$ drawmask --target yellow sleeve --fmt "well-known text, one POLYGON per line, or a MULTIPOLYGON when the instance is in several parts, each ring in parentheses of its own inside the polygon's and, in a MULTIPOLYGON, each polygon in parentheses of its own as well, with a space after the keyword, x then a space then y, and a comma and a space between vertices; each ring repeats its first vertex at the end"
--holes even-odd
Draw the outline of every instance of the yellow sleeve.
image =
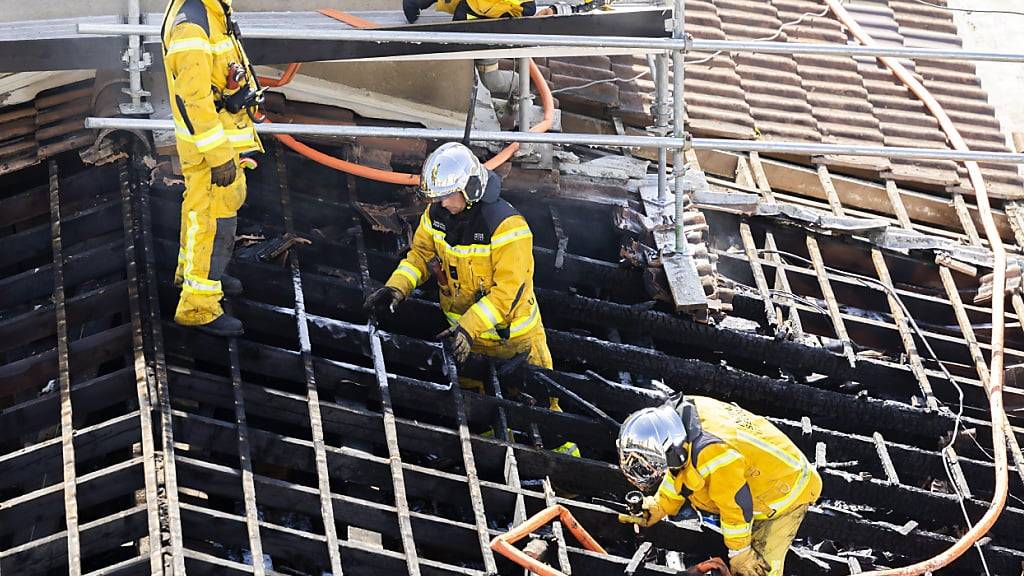
POLYGON ((532 246, 532 234, 525 219, 518 214, 504 220, 493 233, 490 243, 494 285, 488 294, 479 299, 461 318, 460 324, 474 341, 483 333, 500 325, 509 325, 511 311, 526 291, 526 283, 532 281, 534 265, 532 246))
POLYGON ((709 496, 719 509, 721 528, 726 546, 731 550, 740 550, 750 546, 753 515, 753 504, 751 492, 745 476, 747 465, 742 455, 724 443, 714 443, 704 448, 698 456, 697 471, 705 480, 709 496))
POLYGON ((420 222, 415 232, 410 250, 387 281, 386 286, 395 288, 407 296, 417 287, 424 282, 428 274, 428 262, 436 256, 436 250, 432 234, 433 230, 429 215, 430 206, 428 205, 421 217, 420 222))
POLYGON ((234 157, 234 150, 226 135, 216 108, 212 90, 212 77, 213 53, 208 34, 198 25, 186 22, 175 26, 170 34, 166 55, 169 70, 173 78, 173 102, 185 123, 188 136, 211 167, 222 165, 234 157))
POLYGON ((666 472, 662 482, 658 489, 657 496, 659 506, 667 513, 667 517, 677 515, 687 499, 680 494, 680 488, 681 482, 674 477, 671 472, 666 472))

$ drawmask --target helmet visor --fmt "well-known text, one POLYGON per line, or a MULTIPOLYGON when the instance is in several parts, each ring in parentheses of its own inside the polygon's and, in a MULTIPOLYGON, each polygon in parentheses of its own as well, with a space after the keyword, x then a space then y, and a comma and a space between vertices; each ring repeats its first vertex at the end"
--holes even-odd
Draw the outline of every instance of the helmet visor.
POLYGON ((420 185, 417 189, 417 193, 420 198, 428 202, 437 202, 453 194, 461 193, 461 189, 443 189, 430 186, 422 179, 420 185))
POLYGON ((666 471, 663 467, 659 466, 643 455, 636 452, 623 453, 620 459, 620 469, 628 481, 643 492, 650 493, 660 484, 666 471))

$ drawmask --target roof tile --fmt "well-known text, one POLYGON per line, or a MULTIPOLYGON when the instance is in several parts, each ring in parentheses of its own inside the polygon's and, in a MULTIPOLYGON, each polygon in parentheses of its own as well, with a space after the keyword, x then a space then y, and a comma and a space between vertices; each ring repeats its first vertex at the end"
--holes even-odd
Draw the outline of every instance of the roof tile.
MULTIPOLYGON (((720 137, 937 148, 949 148, 945 134, 923 104, 875 59, 839 56, 732 53, 693 53, 687 54, 685 92, 687 121, 694 135, 720 137)), ((830 14, 818 16, 823 7, 815 0, 688 0, 686 7, 686 31, 700 39, 758 39, 768 37, 781 42, 840 43, 853 41, 844 27, 830 14)), ((559 93, 560 105, 569 113, 591 114, 597 111, 618 116, 631 126, 642 129, 651 125, 655 87, 647 59, 629 55, 612 57, 550 58, 551 78, 555 89, 597 80, 616 79, 584 90, 559 93)), ((1005 138, 972 63, 900 60, 932 90, 973 149, 1006 151, 1005 138)), ((911 0, 848 0, 846 7, 856 19, 882 46, 960 47, 961 42, 950 14, 943 9, 925 6, 911 0)), ((951 161, 917 161, 870 158, 829 157, 824 160, 839 172, 851 167, 856 175, 869 171, 894 177, 906 186, 928 189, 935 186, 968 187, 963 167, 951 161)), ((1024 197, 1020 177, 1013 166, 982 164, 995 197, 1024 197)))

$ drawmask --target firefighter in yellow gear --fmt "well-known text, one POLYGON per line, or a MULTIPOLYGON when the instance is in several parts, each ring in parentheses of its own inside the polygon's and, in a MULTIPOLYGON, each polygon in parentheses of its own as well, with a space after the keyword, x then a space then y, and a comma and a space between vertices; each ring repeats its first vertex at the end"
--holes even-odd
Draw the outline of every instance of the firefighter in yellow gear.
POLYGON ((491 19, 496 18, 533 16, 537 13, 536 4, 533 0, 403 0, 403 10, 409 24, 417 21, 421 11, 437 2, 437 10, 448 13, 453 15, 453 20, 491 19))
POLYGON ((263 151, 252 120, 258 113, 256 107, 262 95, 231 18, 231 0, 172 0, 166 10, 162 27, 165 69, 175 128, 178 152, 186 185, 181 212, 180 248, 175 281, 183 288, 175 316, 177 324, 197 327, 217 335, 236 335, 242 332, 241 322, 225 314, 220 304, 223 294, 240 292, 240 282, 224 274, 233 249, 238 210, 247 197, 245 176, 240 166, 240 155, 263 151))
MULTIPOLYGON (((454 21, 460 21, 481 19, 514 18, 534 16, 538 14, 536 2, 532 0, 403 0, 403 8, 407 21, 411 24, 417 21, 422 11, 437 3, 437 10, 451 14, 454 21)), ((517 86, 516 73, 499 70, 497 59, 477 59, 475 64, 483 85, 494 94, 509 95, 517 86)))
MULTIPOLYGON (((534 264, 532 234, 526 220, 506 201, 500 198, 501 178, 486 169, 466 146, 458 143, 448 143, 440 147, 427 158, 421 176, 420 195, 431 202, 422 214, 409 251, 384 286, 366 298, 366 308, 393 309, 433 275, 438 281, 441 307, 450 327, 437 336, 448 341, 458 364, 464 362, 471 351, 499 359, 510 359, 525 352, 529 364, 550 369, 552 362, 533 285, 534 264)), ((580 455, 574 443, 568 443, 557 450, 572 455, 580 455)), ((550 397, 549 408, 560 411, 557 398, 550 397)))
POLYGON ((660 407, 643 409, 630 416, 623 424, 617 443, 621 469, 628 480, 644 493, 653 494, 645 497, 642 515, 620 515, 620 521, 647 527, 678 513, 687 501, 698 511, 718 515, 725 545, 729 550, 731 572, 740 576, 782 576, 786 554, 810 505, 817 501, 822 491, 821 477, 797 446, 765 418, 712 398, 692 396, 678 398, 660 407))

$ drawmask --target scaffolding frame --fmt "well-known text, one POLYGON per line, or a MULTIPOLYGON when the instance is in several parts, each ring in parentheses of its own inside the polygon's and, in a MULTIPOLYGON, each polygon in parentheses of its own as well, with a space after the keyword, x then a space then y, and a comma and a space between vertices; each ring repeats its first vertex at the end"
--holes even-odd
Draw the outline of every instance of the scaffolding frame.
MULTIPOLYGON (((696 40, 685 32, 685 0, 674 0, 670 38, 635 38, 631 37, 445 32, 357 29, 330 30, 314 29, 249 28, 243 32, 247 38, 337 42, 420 43, 531 48, 542 54, 551 47, 593 48, 599 50, 624 49, 643 54, 656 54, 657 67, 654 77, 657 91, 654 136, 531 133, 528 129, 530 81, 526 57, 518 59, 520 93, 517 132, 474 132, 469 140, 481 142, 512 142, 658 149, 658 201, 663 207, 669 204, 667 165, 668 149, 673 153, 673 197, 676 219, 676 251, 685 254, 686 247, 681 216, 689 199, 683 178, 676 178, 676 166, 685 168, 685 151, 690 149, 820 156, 838 155, 928 160, 967 161, 1024 164, 1024 154, 903 147, 752 141, 692 137, 685 131, 683 87, 685 54, 689 52, 746 52, 797 55, 823 55, 882 58, 888 57, 1024 63, 1024 54, 919 48, 759 41, 696 40), (672 59, 671 91, 669 85, 666 54, 672 59), (668 136, 669 100, 671 104, 672 130, 668 136)), ((457 130, 280 124, 258 125, 259 133, 357 138, 363 137, 459 140, 465 135, 457 130)), ((126 35, 133 38, 159 35, 159 26, 135 24, 101 24, 83 23, 78 25, 79 34, 126 35)), ((87 118, 85 127, 97 129, 174 130, 171 121, 110 118, 87 118)))

